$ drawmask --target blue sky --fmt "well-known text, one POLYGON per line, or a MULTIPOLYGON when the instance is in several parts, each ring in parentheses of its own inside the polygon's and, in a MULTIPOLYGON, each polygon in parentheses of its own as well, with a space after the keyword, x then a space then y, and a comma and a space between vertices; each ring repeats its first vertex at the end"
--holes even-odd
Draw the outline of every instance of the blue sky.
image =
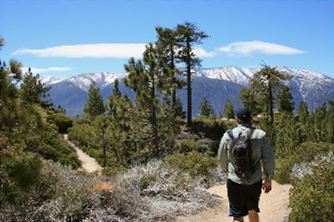
POLYGON ((263 63, 274 66, 282 65, 313 70, 323 73, 334 78, 334 1, 330 0, 0 0, 0 34, 5 40, 5 45, 0 52, 0 58, 7 60, 13 58, 22 62, 25 67, 31 66, 34 72, 38 72, 42 75, 50 75, 59 77, 72 76, 80 73, 95 72, 124 72, 123 66, 131 56, 139 58, 146 43, 156 40, 155 26, 159 26, 172 28, 187 21, 196 23, 199 28, 211 36, 197 47, 197 54, 202 60, 202 67, 207 68, 231 65, 242 67, 257 66, 263 63))

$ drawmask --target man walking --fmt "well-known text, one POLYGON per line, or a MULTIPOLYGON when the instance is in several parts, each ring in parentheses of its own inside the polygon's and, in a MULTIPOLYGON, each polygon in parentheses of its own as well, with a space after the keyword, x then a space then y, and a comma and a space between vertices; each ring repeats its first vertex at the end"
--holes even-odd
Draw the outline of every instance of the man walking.
POLYGON ((263 130, 253 128, 251 122, 251 114, 249 110, 242 108, 236 114, 236 119, 238 126, 226 132, 222 138, 219 146, 218 155, 219 163, 223 171, 228 173, 227 187, 230 211, 229 212, 229 216, 233 217, 233 221, 243 222, 243 217, 248 215, 249 219, 249 222, 259 222, 259 200, 262 188, 266 194, 272 189, 271 182, 275 166, 275 161, 272 147, 263 130))

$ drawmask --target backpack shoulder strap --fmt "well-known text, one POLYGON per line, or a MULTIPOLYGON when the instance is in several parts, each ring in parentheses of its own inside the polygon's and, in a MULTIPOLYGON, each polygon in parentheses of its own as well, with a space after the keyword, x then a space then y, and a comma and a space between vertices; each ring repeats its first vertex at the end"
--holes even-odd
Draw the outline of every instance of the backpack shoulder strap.
POLYGON ((251 127, 250 130, 250 132, 248 138, 251 139, 253 134, 256 129, 256 128, 251 127))
POLYGON ((235 139, 233 133, 232 134, 232 129, 231 129, 227 131, 227 133, 232 140, 234 140, 235 139))

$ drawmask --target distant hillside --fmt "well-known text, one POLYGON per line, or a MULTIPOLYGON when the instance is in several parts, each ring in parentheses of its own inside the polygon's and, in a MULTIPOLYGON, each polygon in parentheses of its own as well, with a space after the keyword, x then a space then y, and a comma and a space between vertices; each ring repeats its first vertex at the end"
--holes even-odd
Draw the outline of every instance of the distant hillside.
MULTIPOLYGON (((201 98, 206 97, 212 104, 216 113, 220 114, 223 110, 224 103, 229 99, 237 109, 241 104, 239 97, 240 88, 247 86, 249 80, 260 68, 240 68, 233 66, 227 66, 227 67, 198 70, 193 77, 193 115, 197 115, 199 105, 201 98)), ((82 114, 82 110, 87 97, 87 93, 90 85, 94 80, 100 89, 105 101, 107 101, 107 97, 111 95, 114 82, 116 78, 121 80, 127 75, 123 73, 119 74, 107 73, 89 73, 61 79, 46 77, 42 79, 46 84, 52 86, 51 93, 51 98, 56 105, 60 105, 64 107, 69 115, 75 115, 82 114)), ((311 111, 322 105, 322 103, 330 99, 334 100, 334 79, 320 73, 307 70, 285 67, 278 67, 279 70, 287 73, 293 76, 291 80, 285 83, 290 87, 294 100, 295 106, 299 105, 300 101, 305 100, 311 111)), ((120 81, 120 89, 122 93, 127 93, 131 98, 135 98, 133 92, 120 81)), ((186 88, 177 91, 185 107, 186 101, 186 88)))

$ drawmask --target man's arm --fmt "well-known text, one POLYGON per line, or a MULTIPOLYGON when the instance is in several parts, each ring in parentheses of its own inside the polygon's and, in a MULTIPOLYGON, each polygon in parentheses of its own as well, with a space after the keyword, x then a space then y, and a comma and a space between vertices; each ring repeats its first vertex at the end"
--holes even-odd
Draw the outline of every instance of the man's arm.
POLYGON ((263 186, 264 191, 267 193, 271 190, 271 182, 275 167, 275 158, 272 146, 268 138, 264 137, 262 140, 262 147, 261 145, 262 153, 262 163, 263 167, 264 179, 265 180, 263 186))
POLYGON ((222 138, 220 142, 218 152, 218 156, 219 164, 223 172, 227 173, 228 169, 228 163, 227 148, 227 144, 229 139, 230 139, 227 133, 225 133, 222 138))

